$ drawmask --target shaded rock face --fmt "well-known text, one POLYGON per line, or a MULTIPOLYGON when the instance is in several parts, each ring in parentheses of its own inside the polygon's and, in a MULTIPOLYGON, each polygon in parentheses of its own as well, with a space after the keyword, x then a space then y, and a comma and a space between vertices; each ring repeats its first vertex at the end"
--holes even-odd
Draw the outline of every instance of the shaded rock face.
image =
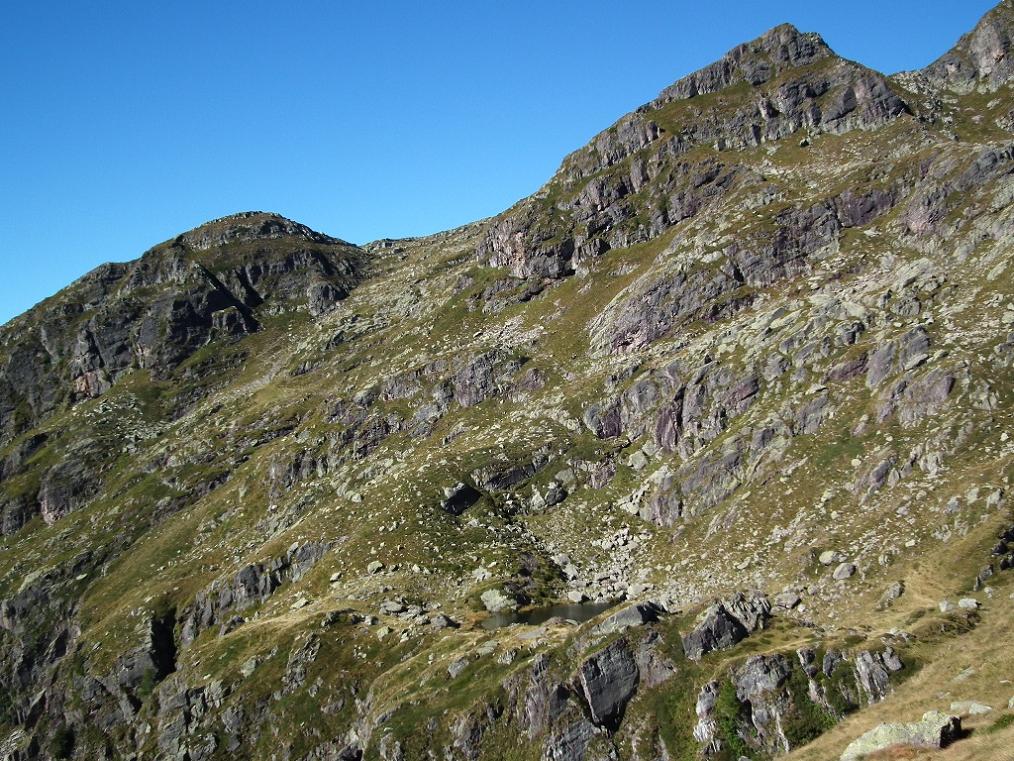
POLYGON ((79 280, 59 296, 0 329, 0 442, 4 442, 65 403, 102 396, 120 376, 132 369, 148 369, 157 377, 166 377, 179 363, 213 339, 233 339, 259 329, 258 309, 268 301, 274 310, 305 305, 314 316, 330 310, 362 277, 366 257, 360 249, 273 214, 253 212, 216 220, 154 248, 134 263, 103 265, 79 280))
POLYGON ((34 455, 40 451, 49 439, 49 435, 40 432, 26 436, 12 448, 7 455, 0 460, 0 482, 7 480, 19 474, 25 465, 34 455))
POLYGON ((4 695, 3 708, 5 720, 31 726, 38 718, 43 707, 39 702, 38 685, 52 683, 62 660, 73 648, 80 632, 77 619, 80 576, 93 570, 106 556, 95 552, 82 554, 27 577, 15 593, 0 600, 0 694, 4 695))
POLYGON ((14 534, 35 517, 40 516, 45 524, 52 525, 65 515, 85 507, 101 492, 109 465, 105 458, 106 454, 100 442, 90 438, 83 438, 61 445, 57 437, 40 434, 25 438, 11 450, 10 454, 0 462, 0 470, 6 473, 5 479, 0 478, 0 536, 14 534), (8 494, 2 487, 4 479, 13 485, 21 483, 8 494))
POLYGON ((682 637, 683 650, 690 660, 698 660, 709 652, 730 648, 764 626, 770 615, 771 607, 770 602, 761 593, 753 592, 749 594, 739 593, 730 599, 711 605, 702 613, 693 629, 682 637))
MULTIPOLYGON (((139 627, 140 640, 137 646, 118 657, 111 673, 97 680, 97 684, 89 685, 89 690, 104 690, 112 699, 120 716, 106 714, 103 720, 111 727, 118 721, 132 721, 143 703, 144 693, 163 681, 176 671, 177 645, 175 638, 175 610, 171 610, 146 618, 139 627)), ((104 696, 93 694, 90 699, 94 707, 104 706, 104 696)))
POLYGON ((10 535, 16 533, 38 513, 39 507, 37 499, 30 495, 18 494, 4 497, 0 502, 0 535, 10 535))
POLYGON ((481 493, 472 487, 464 483, 459 483, 444 489, 444 498, 441 503, 441 508, 449 513, 453 515, 460 515, 466 510, 478 501, 481 497, 481 493))
POLYGON ((76 459, 68 459, 55 466, 47 472, 40 485, 39 496, 39 510, 44 521, 48 524, 55 523, 59 518, 85 504, 96 491, 98 484, 86 463, 76 459))
POLYGON ((586 660, 580 667, 578 676, 582 694, 589 707, 592 720, 595 724, 613 729, 619 725, 625 706, 632 696, 638 683, 639 675, 637 664, 625 641, 619 640, 586 660))

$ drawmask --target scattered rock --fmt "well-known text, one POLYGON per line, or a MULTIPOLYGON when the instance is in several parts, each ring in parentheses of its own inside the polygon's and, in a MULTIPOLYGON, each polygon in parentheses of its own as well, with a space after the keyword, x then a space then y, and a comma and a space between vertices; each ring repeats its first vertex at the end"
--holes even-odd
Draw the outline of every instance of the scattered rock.
POLYGON ((904 594, 905 586, 903 581, 894 581, 883 592, 879 600, 878 607, 881 609, 889 608, 898 599, 904 594))
POLYGON ((820 554, 818 559, 821 564, 825 566, 829 566, 844 561, 844 555, 837 551, 833 550, 826 550, 820 554))
POLYGON ((833 573, 833 578, 839 581, 846 580, 852 577, 856 573, 857 569, 856 565, 852 563, 846 562, 840 564, 833 573))
POLYGON ((992 711, 992 707, 984 704, 973 701, 955 701, 950 704, 950 710, 955 713, 962 715, 976 716, 986 714, 992 711))

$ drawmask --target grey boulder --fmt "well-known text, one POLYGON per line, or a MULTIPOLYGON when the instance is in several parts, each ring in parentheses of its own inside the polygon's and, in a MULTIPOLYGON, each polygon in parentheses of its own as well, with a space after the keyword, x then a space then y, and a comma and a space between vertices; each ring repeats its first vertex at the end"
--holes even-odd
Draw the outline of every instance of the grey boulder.
POLYGON ((959 737, 961 732, 961 718, 936 711, 930 711, 924 714, 921 721, 913 723, 893 723, 881 724, 853 741, 841 755, 840 761, 857 761, 871 754, 893 747, 904 747, 924 749, 937 749, 945 747, 959 737))

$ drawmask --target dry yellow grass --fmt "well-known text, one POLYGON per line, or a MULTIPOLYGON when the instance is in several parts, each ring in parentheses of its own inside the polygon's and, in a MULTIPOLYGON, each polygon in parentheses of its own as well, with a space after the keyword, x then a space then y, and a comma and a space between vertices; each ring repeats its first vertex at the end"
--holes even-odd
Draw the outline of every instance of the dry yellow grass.
POLYGON ((1014 619, 1014 600, 1010 596, 1014 587, 1011 579, 1001 577, 994 586, 993 596, 982 608, 982 620, 974 629, 960 636, 945 639, 921 656, 928 662, 917 674, 903 684, 884 702, 850 717, 811 744, 787 756, 787 761, 830 761, 838 758, 849 742, 880 723, 917 721, 926 710, 949 711, 951 703, 957 701, 975 701, 993 707, 990 713, 977 717, 963 716, 963 726, 971 734, 947 748, 939 751, 914 751, 910 749, 895 749, 880 756, 885 759, 932 759, 942 761, 1014 761, 1014 725, 990 732, 990 727, 1000 717, 1013 711, 1006 709, 1014 694, 1014 649, 1011 645, 1011 624, 1014 619))

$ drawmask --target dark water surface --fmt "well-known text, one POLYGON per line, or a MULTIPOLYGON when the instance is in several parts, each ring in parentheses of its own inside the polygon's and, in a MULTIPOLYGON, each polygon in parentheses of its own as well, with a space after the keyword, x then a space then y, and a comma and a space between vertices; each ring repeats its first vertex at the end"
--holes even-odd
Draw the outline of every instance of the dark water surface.
POLYGON ((579 622, 584 622, 613 607, 616 603, 612 602, 594 603, 590 602, 577 604, 559 604, 518 611, 496 613, 491 615, 480 622, 480 626, 485 629, 497 629, 515 624, 538 625, 554 617, 573 620, 579 622))

